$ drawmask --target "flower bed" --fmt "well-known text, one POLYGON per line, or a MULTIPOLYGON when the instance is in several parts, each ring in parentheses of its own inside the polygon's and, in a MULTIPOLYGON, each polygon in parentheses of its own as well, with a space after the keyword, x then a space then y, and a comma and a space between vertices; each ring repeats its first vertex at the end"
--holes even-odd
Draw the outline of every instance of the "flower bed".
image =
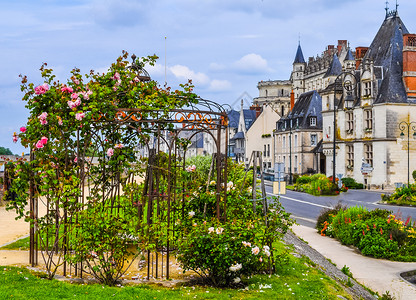
POLYGON ((400 261, 416 261, 416 228, 410 217, 403 221, 399 215, 393 215, 391 211, 378 209, 370 211, 362 207, 351 207, 346 209, 339 206, 331 211, 324 211, 318 219, 317 228, 321 235, 333 237, 337 239, 343 244, 356 246, 360 250, 363 255, 400 261))
POLYGON ((394 193, 390 195, 382 194, 381 197, 383 202, 385 203, 397 205, 410 206, 416 206, 416 184, 410 184, 409 186, 405 186, 397 188, 394 193))
MULTIPOLYGON (((323 195, 339 195, 340 191, 345 192, 349 189, 344 185, 339 189, 338 185, 332 182, 332 177, 327 177, 323 174, 315 174, 313 175, 306 175, 299 177, 294 185, 294 190, 311 194, 316 196, 323 195)), ((338 182, 338 178, 336 178, 336 182, 338 182)))

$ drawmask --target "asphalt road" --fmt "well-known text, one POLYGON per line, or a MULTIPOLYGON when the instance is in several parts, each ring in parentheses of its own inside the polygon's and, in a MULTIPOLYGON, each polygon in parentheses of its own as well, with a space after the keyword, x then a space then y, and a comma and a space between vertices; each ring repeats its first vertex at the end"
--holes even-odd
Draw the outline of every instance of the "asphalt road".
MULTIPOLYGON (((316 220, 321 211, 326 208, 330 208, 334 206, 339 202, 347 207, 354 206, 362 206, 372 210, 377 208, 391 210, 396 216, 400 216, 405 221, 409 215, 415 223, 416 221, 416 207, 391 206, 377 203, 382 199, 380 195, 384 192, 361 190, 349 190, 349 191, 336 196, 315 196, 304 193, 287 190, 285 195, 280 195, 280 201, 287 212, 290 212, 297 222, 299 224, 311 227, 315 227, 316 220)), ((266 190, 267 196, 278 196, 273 194, 272 193, 272 187, 266 184, 266 190)))

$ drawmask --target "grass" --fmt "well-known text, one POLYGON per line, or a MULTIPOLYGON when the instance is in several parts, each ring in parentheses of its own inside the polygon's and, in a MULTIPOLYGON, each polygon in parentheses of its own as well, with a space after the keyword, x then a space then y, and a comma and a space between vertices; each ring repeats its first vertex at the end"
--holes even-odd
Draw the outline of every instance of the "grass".
POLYGON ((8 245, 1 247, 0 250, 29 250, 30 248, 30 237, 27 237, 20 239, 8 245))
POLYGON ((0 267, 0 299, 74 299, 78 298, 85 299, 111 298, 116 299, 205 299, 339 299, 338 296, 352 299, 344 290, 342 286, 316 269, 308 258, 297 258, 288 254, 279 264, 275 274, 271 275, 257 275, 243 280, 244 284, 235 289, 218 289, 210 287, 193 285, 189 284, 171 288, 167 288, 156 285, 144 284, 119 287, 108 287, 96 284, 83 285, 44 279, 40 276, 32 273, 26 269, 6 266, 0 267))

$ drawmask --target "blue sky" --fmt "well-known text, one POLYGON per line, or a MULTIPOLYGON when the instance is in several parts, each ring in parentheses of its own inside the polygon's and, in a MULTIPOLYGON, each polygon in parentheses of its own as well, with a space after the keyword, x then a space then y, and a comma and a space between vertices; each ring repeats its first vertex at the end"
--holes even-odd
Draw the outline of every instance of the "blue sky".
MULTIPOLYGON (((156 66, 147 69, 152 78, 164 84, 166 58, 167 84, 174 88, 192 78, 198 94, 203 98, 235 106, 242 94, 246 93, 252 97, 258 96, 257 83, 262 80, 289 79, 299 37, 305 58, 321 54, 329 44, 336 44, 338 39, 348 39, 352 48, 369 45, 385 17, 385 0, 225 0, 72 0, 0 0, 0 60, 0 146, 9 148, 15 153, 29 152, 20 145, 12 143, 12 134, 26 123, 28 112, 25 108, 20 89, 19 74, 27 75, 30 82, 41 84, 38 68, 46 61, 61 81, 65 81, 73 67, 79 67, 84 74, 90 70, 103 71, 125 50, 140 56, 156 54, 160 57, 156 66)), ((399 5, 399 14, 411 34, 416 32, 416 0, 400 0, 399 5)), ((395 6, 395 1, 391 0, 389 6, 392 10, 395 6)), ((246 101, 250 100, 248 96, 244 96, 246 101)))

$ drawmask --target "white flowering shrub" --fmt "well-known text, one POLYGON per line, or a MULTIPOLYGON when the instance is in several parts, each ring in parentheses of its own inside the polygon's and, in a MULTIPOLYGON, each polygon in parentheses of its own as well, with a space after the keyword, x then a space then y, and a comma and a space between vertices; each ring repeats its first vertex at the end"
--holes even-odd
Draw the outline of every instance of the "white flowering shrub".
POLYGON ((178 243, 178 250, 177 259, 184 270, 193 270, 209 283, 215 286, 231 286, 240 282, 243 277, 269 270, 276 261, 277 256, 273 257, 273 243, 281 238, 291 224, 288 213, 287 215, 279 204, 277 209, 271 210, 265 217, 260 214, 246 212, 246 214, 230 216, 227 222, 222 223, 215 219, 205 221, 201 218, 192 217, 192 223, 184 224, 182 231, 184 235, 178 243), (264 223, 267 218, 267 227, 264 223))

